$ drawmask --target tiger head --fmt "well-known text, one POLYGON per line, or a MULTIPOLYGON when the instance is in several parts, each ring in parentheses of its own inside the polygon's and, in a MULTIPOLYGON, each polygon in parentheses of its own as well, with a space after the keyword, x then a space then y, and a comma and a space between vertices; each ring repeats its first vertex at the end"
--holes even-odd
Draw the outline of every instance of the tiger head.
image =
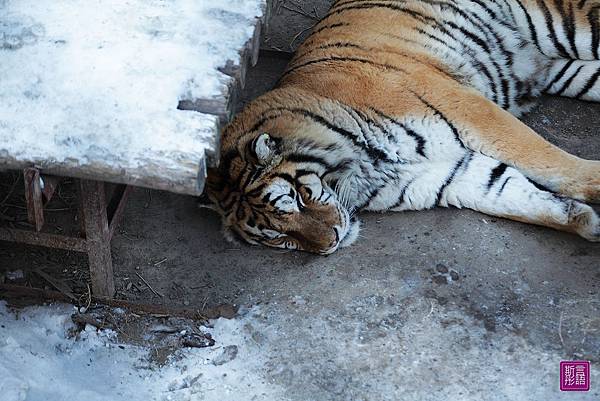
POLYGON ((358 236, 359 224, 337 198, 336 194, 325 182, 319 173, 303 166, 301 169, 296 161, 286 160, 286 148, 285 139, 265 133, 257 133, 254 137, 246 138, 224 155, 220 168, 209 171, 207 186, 207 194, 222 217, 226 233, 233 234, 252 244, 259 244, 278 248, 300 250, 324 255, 331 254, 339 248, 351 244, 358 236))

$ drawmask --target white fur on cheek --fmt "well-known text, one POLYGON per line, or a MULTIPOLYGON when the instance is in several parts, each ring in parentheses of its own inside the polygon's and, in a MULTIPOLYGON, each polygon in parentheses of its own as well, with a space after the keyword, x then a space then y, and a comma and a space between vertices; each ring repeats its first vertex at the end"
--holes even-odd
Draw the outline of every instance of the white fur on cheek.
POLYGON ((347 233, 340 243, 339 246, 341 248, 347 247, 353 244, 358 238, 361 224, 360 221, 356 220, 356 221, 350 223, 349 228, 347 233))

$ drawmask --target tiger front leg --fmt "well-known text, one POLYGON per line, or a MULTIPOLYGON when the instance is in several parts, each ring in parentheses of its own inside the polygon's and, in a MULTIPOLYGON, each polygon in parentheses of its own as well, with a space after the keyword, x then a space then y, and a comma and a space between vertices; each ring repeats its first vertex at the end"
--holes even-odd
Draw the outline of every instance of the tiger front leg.
POLYGON ((547 141, 515 117, 474 91, 454 86, 447 91, 452 93, 452 100, 437 96, 431 96, 429 102, 444 114, 448 120, 456 125, 459 137, 467 148, 489 156, 517 169, 530 179, 554 192, 572 198, 588 202, 600 202, 600 161, 582 159, 566 152, 547 141))
POLYGON ((460 208, 465 207, 491 215, 528 223, 549 227, 568 232, 575 233, 590 241, 600 242, 600 218, 592 207, 576 200, 556 195, 538 188, 518 170, 492 158, 479 154, 474 154, 467 169, 459 175, 444 189, 440 201, 440 206, 447 206, 451 205, 460 208))

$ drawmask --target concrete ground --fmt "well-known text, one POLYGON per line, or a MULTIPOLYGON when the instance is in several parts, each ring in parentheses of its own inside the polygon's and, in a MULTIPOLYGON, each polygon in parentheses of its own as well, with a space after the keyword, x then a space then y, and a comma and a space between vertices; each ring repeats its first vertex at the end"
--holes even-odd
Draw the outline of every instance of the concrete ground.
MULTIPOLYGON (((222 239, 219 218, 210 211, 197 209, 194 198, 140 189, 134 194, 113 245, 117 283, 122 297, 179 305, 202 306, 229 302, 248 307, 259 305, 258 317, 245 326, 250 339, 261 347, 267 361, 259 372, 268 382, 285 389, 289 399, 301 401, 314 400, 536 400, 600 400, 600 247, 569 234, 482 215, 468 210, 442 209, 413 213, 361 215, 364 224, 359 242, 328 257, 227 243, 222 239), (561 393, 558 389, 560 360, 583 359, 592 361, 592 391, 587 393, 561 393), (165 297, 153 297, 149 290, 128 285, 137 272, 165 297)), ((547 97, 525 121, 552 142, 582 157, 600 159, 600 105, 547 97)), ((328 5, 321 1, 280 1, 264 46, 287 50, 295 36, 313 23, 311 12, 322 16, 328 5)), ((79 255, 4 244, 0 244, 0 266, 6 269, 61 266, 64 275, 84 271, 85 261, 79 255)), ((265 55, 250 73, 244 102, 271 88, 285 65, 285 59, 265 55)))

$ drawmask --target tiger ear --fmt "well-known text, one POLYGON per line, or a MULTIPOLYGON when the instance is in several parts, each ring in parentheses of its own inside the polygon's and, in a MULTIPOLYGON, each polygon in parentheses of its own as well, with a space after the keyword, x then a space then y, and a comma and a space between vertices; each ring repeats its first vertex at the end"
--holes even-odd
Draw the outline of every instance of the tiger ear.
POLYGON ((255 158, 258 164, 265 166, 270 164, 275 158, 279 153, 279 144, 280 140, 272 137, 266 133, 262 133, 252 141, 250 145, 252 154, 255 158))

